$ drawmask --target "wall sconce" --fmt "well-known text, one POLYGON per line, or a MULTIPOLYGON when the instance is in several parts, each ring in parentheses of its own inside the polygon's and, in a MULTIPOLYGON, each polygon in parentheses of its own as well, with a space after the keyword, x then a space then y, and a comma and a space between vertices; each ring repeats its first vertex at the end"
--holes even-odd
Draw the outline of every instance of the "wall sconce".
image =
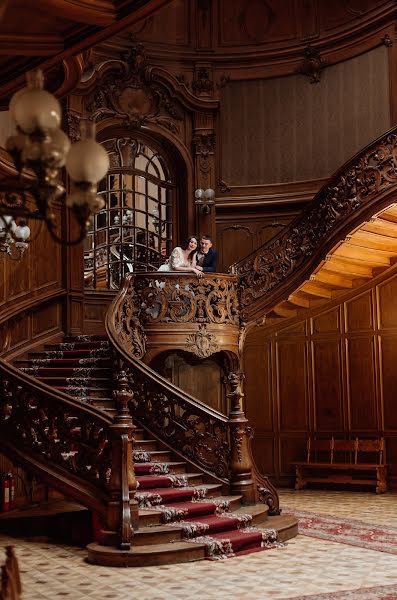
POLYGON ((100 208, 103 203, 97 196, 97 184, 107 173, 109 166, 109 160, 106 150, 95 139, 95 123, 83 120, 80 125, 81 139, 72 145, 67 135, 60 129, 61 119, 61 108, 57 99, 51 94, 43 89, 43 73, 39 70, 27 73, 27 86, 15 93, 10 102, 9 108, 10 114, 16 125, 18 134, 8 137, 6 147, 13 159, 18 175, 0 180, 0 216, 12 217, 11 221, 3 218, 3 235, 15 237, 15 233, 12 229, 12 222, 19 218, 24 220, 33 219, 44 221, 51 236, 56 242, 69 245, 79 243, 86 235, 89 217, 100 208), (76 216, 79 226, 79 232, 77 239, 69 240, 59 237, 56 232, 57 221, 52 207, 62 201, 76 216), (64 165, 72 181, 71 191, 68 196, 59 176, 64 165), (23 169, 30 169, 30 174, 22 175, 23 169), (32 198, 36 206, 32 210, 32 198))
POLYGON ((209 188, 205 190, 200 188, 195 190, 195 203, 199 208, 202 214, 210 214, 211 208, 215 203, 214 199, 215 193, 213 189, 209 188))
POLYGON ((25 221, 21 219, 18 225, 11 216, 0 216, 0 252, 4 253, 12 259, 17 260, 21 259, 28 246, 27 240, 30 235, 30 228, 27 226, 25 221), (13 251, 16 250, 17 254, 13 251))

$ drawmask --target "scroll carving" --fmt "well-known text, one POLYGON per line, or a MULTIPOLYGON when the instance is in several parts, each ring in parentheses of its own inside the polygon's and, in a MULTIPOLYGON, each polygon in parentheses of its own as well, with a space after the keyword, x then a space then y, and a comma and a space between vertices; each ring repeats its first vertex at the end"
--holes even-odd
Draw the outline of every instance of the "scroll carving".
POLYGON ((303 213, 276 238, 267 243, 246 259, 237 264, 237 271, 240 277, 239 282, 240 301, 242 307, 246 307, 283 282, 303 265, 330 236, 340 226, 352 215, 370 201, 371 197, 386 190, 397 183, 397 134, 389 133, 382 139, 373 144, 359 159, 354 159, 348 163, 344 171, 338 174, 331 182, 321 189, 313 201, 303 213))
POLYGON ((117 299, 112 311, 114 315, 114 327, 118 337, 126 351, 133 356, 137 358, 143 357, 146 351, 146 336, 139 318, 139 302, 136 297, 136 292, 133 284, 133 280, 129 279, 123 295, 117 299))
POLYGON ((220 350, 219 346, 216 340, 216 336, 207 331, 205 323, 199 326, 199 331, 195 333, 188 336, 186 340, 186 346, 188 351, 192 352, 201 358, 206 358, 220 350))
MULTIPOLYGON (((130 276, 130 284, 128 295, 135 304, 134 316, 139 318, 144 326, 147 323, 201 323, 231 325, 239 326, 239 311, 236 282, 236 278, 232 276, 217 276, 213 278, 205 278, 200 280, 193 276, 166 276, 162 278, 160 273, 154 274, 138 274, 130 276), (132 286, 132 277, 135 281, 132 286)), ((133 308, 129 308, 130 315, 133 308)))
POLYGON ((171 446, 184 454, 198 465, 213 473, 220 478, 227 479, 229 474, 229 457, 230 453, 226 418, 216 417, 205 406, 184 400, 178 393, 164 387, 161 383, 152 378, 145 377, 144 373, 139 369, 134 368, 133 362, 124 361, 121 366, 127 372, 131 387, 134 391, 131 407, 133 417, 146 426, 171 446))
POLYGON ((88 101, 87 108, 91 119, 97 121, 110 117, 118 117, 126 127, 139 128, 150 122, 155 123, 174 132, 178 132, 178 125, 174 122, 183 120, 183 111, 171 97, 166 88, 156 79, 151 70, 146 64, 146 56, 144 46, 140 42, 131 48, 128 54, 124 55, 123 60, 119 60, 116 68, 107 74, 88 101))
POLYGON ((1 387, 3 391, 0 407, 0 427, 3 436, 27 451, 53 463, 72 473, 101 487, 107 489, 111 474, 111 442, 109 438, 109 427, 105 420, 85 411, 77 405, 58 402, 34 389, 22 386, 19 381, 0 373, 1 387))

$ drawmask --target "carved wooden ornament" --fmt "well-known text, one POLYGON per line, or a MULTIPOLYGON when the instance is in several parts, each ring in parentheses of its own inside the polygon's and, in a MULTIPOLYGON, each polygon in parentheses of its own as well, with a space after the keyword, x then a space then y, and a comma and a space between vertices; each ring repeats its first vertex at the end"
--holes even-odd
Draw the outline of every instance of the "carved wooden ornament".
POLYGON ((216 340, 216 336, 208 332, 205 324, 199 325, 199 330, 197 333, 189 335, 186 340, 186 344, 188 351, 192 352, 201 358, 206 358, 210 356, 210 355, 219 351, 219 346, 216 340))

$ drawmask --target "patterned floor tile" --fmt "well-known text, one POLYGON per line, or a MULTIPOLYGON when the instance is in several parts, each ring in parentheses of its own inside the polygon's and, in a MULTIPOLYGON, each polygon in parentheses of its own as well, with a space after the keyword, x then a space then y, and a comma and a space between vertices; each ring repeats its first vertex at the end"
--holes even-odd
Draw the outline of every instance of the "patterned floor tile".
MULTIPOLYGON (((397 598, 397 555, 321 539, 299 535, 282 548, 216 562, 206 561, 188 564, 132 569, 113 569, 89 565, 84 560, 86 551, 66 546, 12 539, 0 535, 0 548, 13 542, 21 566, 25 600, 72 598, 76 600, 98 599, 127 600, 138 597, 144 600, 179 600, 194 599, 217 600, 256 600, 267 597, 274 599, 301 598, 309 596, 308 600, 352 598, 397 598)), ((397 494, 378 495, 371 493, 283 490, 280 495, 284 512, 302 511, 357 520, 371 524, 397 527, 397 494)))

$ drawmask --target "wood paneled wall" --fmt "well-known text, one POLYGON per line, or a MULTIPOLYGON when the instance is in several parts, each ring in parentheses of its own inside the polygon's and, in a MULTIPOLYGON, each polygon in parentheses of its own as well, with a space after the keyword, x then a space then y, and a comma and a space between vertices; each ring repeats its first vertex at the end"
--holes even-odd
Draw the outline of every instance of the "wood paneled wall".
POLYGON ((325 309, 312 310, 305 319, 295 321, 278 328, 256 328, 247 338, 244 354, 246 381, 245 394, 247 415, 255 429, 254 450, 259 467, 266 473, 274 476, 279 485, 292 485, 294 472, 291 462, 304 459, 307 434, 350 436, 386 436, 387 460, 390 464, 390 485, 397 488, 397 418, 396 401, 397 379, 397 305, 395 300, 397 293, 397 266, 386 273, 358 293, 347 296, 344 301, 334 302, 325 309))
POLYGON ((362 148, 390 128, 388 48, 381 46, 357 57, 329 67, 322 74, 320 83, 314 85, 300 75, 248 81, 237 81, 229 83, 223 91, 221 98, 221 177, 231 185, 274 183, 316 179, 328 177, 347 160, 362 148), (233 150, 238 139, 238 151, 233 150))

